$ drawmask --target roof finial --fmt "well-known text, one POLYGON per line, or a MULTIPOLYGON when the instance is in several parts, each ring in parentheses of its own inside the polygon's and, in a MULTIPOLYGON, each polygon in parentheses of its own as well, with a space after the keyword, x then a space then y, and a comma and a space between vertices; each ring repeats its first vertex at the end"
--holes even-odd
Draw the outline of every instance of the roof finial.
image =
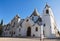
POLYGON ((18 12, 15 17, 16 17, 20 18, 18 12))
POLYGON ((39 16, 39 14, 36 8, 35 8, 33 12, 30 17, 33 15, 35 16, 39 16))
POLYGON ((37 11, 37 8, 35 8, 34 11, 37 11))
POLYGON ((46 1, 46 5, 45 8, 48 7, 49 8, 50 7, 46 1))

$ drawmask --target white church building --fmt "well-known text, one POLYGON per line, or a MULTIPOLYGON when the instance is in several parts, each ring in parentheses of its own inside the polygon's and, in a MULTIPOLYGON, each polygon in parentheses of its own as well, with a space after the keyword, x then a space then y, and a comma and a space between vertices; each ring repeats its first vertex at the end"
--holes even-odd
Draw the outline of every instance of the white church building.
POLYGON ((59 36, 58 33, 58 31, 55 19, 53 13, 52 9, 51 8, 47 3, 45 7, 43 10, 42 16, 40 16, 40 15, 37 10, 38 9, 34 9, 33 13, 31 14, 32 15, 24 19, 22 19, 17 15, 7 24, 3 26, 3 31, 2 36, 9 37, 41 37, 42 36, 46 38, 55 38, 59 36))

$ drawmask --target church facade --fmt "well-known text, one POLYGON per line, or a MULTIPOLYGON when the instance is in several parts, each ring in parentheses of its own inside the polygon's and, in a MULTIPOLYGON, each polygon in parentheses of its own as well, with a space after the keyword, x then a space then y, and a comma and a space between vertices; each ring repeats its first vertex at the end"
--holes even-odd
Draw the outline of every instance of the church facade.
POLYGON ((12 21, 7 24, 3 26, 3 31, 2 36, 9 37, 41 37, 42 36, 48 38, 55 38, 59 36, 58 33, 58 31, 56 23, 54 17, 53 12, 49 5, 47 3, 45 7, 46 8, 44 8, 42 16, 41 17, 36 9, 35 8, 32 14, 30 14, 32 15, 24 19, 22 19, 17 15, 11 20, 12 21))

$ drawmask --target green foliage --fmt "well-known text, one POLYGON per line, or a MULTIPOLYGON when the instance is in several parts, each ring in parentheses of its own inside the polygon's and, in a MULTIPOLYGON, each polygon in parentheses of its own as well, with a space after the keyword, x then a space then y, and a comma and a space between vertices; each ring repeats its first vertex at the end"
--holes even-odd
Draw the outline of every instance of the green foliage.
POLYGON ((2 31, 3 33, 2 29, 3 25, 3 20, 1 20, 0 27, 0 36, 2 36, 2 31))
POLYGON ((2 19, 0 24, 3 25, 3 19, 2 19))

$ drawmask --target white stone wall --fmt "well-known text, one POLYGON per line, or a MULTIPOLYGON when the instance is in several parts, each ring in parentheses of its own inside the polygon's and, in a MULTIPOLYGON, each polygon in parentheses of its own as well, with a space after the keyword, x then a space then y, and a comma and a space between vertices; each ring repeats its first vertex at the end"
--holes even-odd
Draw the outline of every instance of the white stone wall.
POLYGON ((39 21, 37 21, 39 17, 40 18, 40 16, 39 16, 38 12, 35 9, 33 13, 32 16, 25 18, 25 19, 20 19, 19 16, 17 15, 14 17, 13 20, 5 26, 3 27, 3 33, 2 33, 2 36, 11 36, 12 35, 13 37, 21 37, 22 35, 23 37, 27 37, 27 31, 29 26, 31 28, 31 37, 40 37, 44 35, 44 37, 46 37, 46 38, 54 38, 56 36, 57 30, 56 28, 57 28, 53 13, 51 9, 49 6, 45 7, 43 11, 43 15, 42 15, 42 22, 39 20, 39 21), (46 10, 48 9, 49 10, 49 13, 48 14, 46 14, 46 10), (38 31, 36 31, 36 27, 38 28, 38 31), (15 34, 14 33, 11 34, 10 32, 15 32, 15 34), (6 27, 9 28, 7 30, 5 30, 6 29, 6 27), (9 26, 8 24, 10 24, 9 26), (43 31, 45 32, 43 33, 43 31), (42 23, 44 23, 42 24, 42 23), (45 24, 45 26, 44 25, 45 24), (56 26, 56 28, 55 27, 56 26), (41 28, 43 28, 41 29, 41 28), (42 29, 44 29, 42 30, 42 29), (39 23, 39 24, 38 23, 39 23), (8 25, 8 26, 7 26, 8 25), (54 29, 55 28, 55 29, 54 29), (9 29, 9 30, 8 30, 9 29))
POLYGON ((40 29, 42 27, 36 24, 31 28, 32 32, 31 30, 31 36, 33 37, 40 37, 40 32, 41 34, 40 29), (36 26, 38 29, 38 31, 36 31, 36 26), (35 36, 33 36, 33 35, 34 35, 35 36))
MULTIPOLYGON (((42 16, 43 21, 43 25, 44 23, 45 25, 44 29, 45 37, 50 38, 54 38, 56 33, 55 34, 54 26, 55 22, 52 10, 50 9, 52 8, 46 7, 43 12, 43 18, 42 16), (46 11, 48 8, 49 13, 47 14, 46 15, 46 11)), ((56 25, 55 24, 55 26, 56 26, 56 25)))
POLYGON ((25 21, 21 24, 23 25, 21 31, 21 35, 23 36, 27 36, 27 28, 30 26, 32 29, 32 24, 33 26, 34 22, 28 18, 27 19, 25 19, 25 21), (28 19, 30 21, 26 22, 26 20, 28 19))

